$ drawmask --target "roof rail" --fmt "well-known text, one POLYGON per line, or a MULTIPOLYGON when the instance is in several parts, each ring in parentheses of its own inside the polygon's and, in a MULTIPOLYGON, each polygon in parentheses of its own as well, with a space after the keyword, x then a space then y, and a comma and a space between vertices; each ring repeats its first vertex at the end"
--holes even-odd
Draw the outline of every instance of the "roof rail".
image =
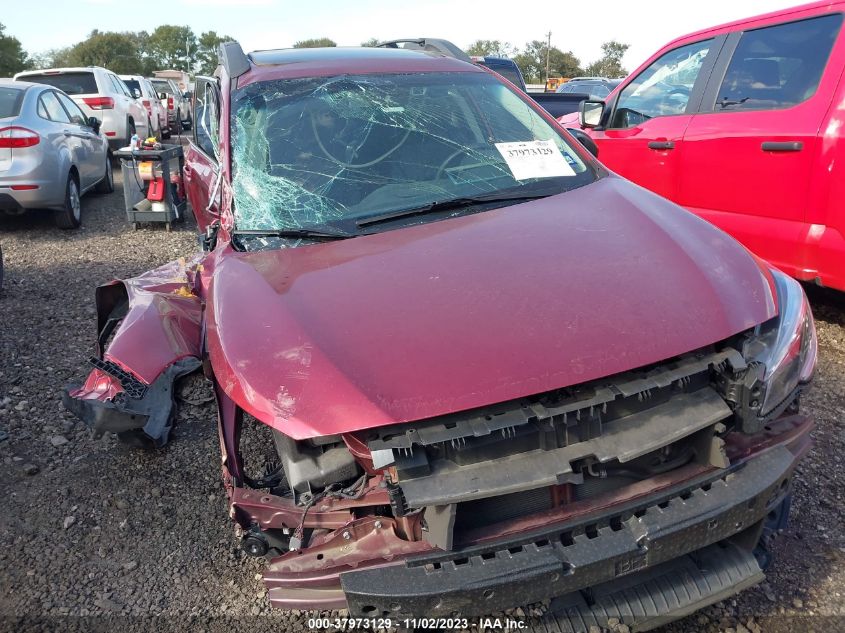
POLYGON ((377 44, 376 47, 387 48, 400 48, 438 53, 443 55, 461 60, 467 62, 472 63, 471 59, 464 51, 448 40, 432 38, 412 38, 408 39, 399 39, 382 42, 377 44), (399 45, 404 43, 404 47, 399 45))
POLYGON ((219 61, 223 66, 230 78, 236 78, 246 73, 250 68, 250 63, 241 46, 237 41, 230 41, 229 42, 221 43, 219 47, 219 61))

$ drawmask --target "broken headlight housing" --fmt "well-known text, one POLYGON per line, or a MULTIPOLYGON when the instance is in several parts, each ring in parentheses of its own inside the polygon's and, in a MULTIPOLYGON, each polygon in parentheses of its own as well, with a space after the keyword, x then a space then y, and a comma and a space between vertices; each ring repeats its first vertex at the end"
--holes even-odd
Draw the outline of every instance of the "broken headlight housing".
POLYGON ((752 336, 747 342, 743 354, 749 363, 758 363, 764 366, 761 400, 758 404, 761 418, 778 412, 788 401, 797 388, 811 380, 817 359, 817 338, 811 309, 803 289, 797 281, 779 271, 771 270, 777 292, 778 316, 756 327, 752 336))

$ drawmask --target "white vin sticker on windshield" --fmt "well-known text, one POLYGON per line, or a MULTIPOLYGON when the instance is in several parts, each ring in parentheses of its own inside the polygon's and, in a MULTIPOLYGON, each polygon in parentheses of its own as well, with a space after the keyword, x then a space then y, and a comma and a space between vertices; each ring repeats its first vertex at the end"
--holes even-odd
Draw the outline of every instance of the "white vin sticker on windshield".
POLYGON ((534 178, 544 178, 566 176, 574 176, 575 172, 566 160, 553 140, 534 140, 536 141, 496 143, 496 147, 506 162, 516 180, 524 180, 534 178))

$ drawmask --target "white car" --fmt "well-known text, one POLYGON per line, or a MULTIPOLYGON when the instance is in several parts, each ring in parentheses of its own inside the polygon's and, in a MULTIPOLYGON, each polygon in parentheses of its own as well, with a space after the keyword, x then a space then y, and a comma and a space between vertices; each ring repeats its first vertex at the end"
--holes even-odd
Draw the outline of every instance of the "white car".
POLYGON ((145 108, 151 121, 153 130, 152 134, 162 139, 169 138, 171 132, 166 109, 161 102, 155 89, 148 79, 139 75, 120 75, 119 77, 145 108))
POLYGON ((133 95, 117 75, 102 67, 60 68, 17 73, 13 79, 49 85, 64 91, 77 103, 86 116, 92 116, 100 120, 102 133, 108 140, 110 148, 114 149, 127 146, 132 136, 137 132, 139 136, 145 137, 150 135, 151 121, 145 108, 133 95))

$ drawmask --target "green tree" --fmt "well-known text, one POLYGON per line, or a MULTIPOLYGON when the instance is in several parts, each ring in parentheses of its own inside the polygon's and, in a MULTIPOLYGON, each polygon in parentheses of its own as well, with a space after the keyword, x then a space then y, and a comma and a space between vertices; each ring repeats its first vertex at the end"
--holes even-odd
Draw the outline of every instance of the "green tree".
POLYGON ((603 54, 602 58, 588 65, 585 71, 587 75, 613 78, 626 76, 628 72, 622 65, 622 59, 630 45, 611 40, 602 44, 601 46, 603 54))
POLYGON ((156 69, 174 69, 186 71, 190 71, 188 57, 188 52, 197 53, 197 39, 190 27, 186 26, 166 25, 160 25, 149 35, 143 52, 149 57, 156 69))
POLYGON ((102 32, 95 30, 89 34, 87 39, 75 45, 68 51, 63 65, 74 66, 101 66, 119 74, 133 74, 143 72, 143 66, 135 37, 132 33, 102 32))
POLYGON ((16 73, 29 67, 29 61, 26 54, 19 40, 12 36, 5 34, 5 26, 0 22, 0 76, 11 76, 16 73))
POLYGON ((377 38, 371 38, 359 44, 362 47, 374 47, 382 41, 384 41, 377 38))
POLYGON ((69 56, 72 47, 63 47, 65 48, 52 49, 30 56, 30 62, 31 68, 37 70, 60 67, 69 66, 69 56))
POLYGON ((220 44, 234 40, 234 38, 227 36, 220 36, 214 31, 209 31, 201 34, 198 40, 198 47, 193 59, 194 65, 194 69, 198 74, 205 75, 211 75, 214 71, 218 64, 218 54, 220 44))
POLYGON ((306 48, 329 47, 336 47, 337 45, 335 41, 325 37, 317 38, 302 40, 297 42, 293 45, 293 48, 306 48))
POLYGON ((476 40, 466 50, 467 54, 473 56, 483 56, 510 57, 516 52, 514 47, 510 43, 497 40, 476 40))
POLYGON ((553 46, 549 49, 546 42, 535 40, 526 44, 524 49, 513 58, 528 83, 541 83, 545 81, 546 75, 546 62, 548 49, 549 71, 549 77, 572 77, 582 74, 580 60, 570 51, 565 52, 553 46))

